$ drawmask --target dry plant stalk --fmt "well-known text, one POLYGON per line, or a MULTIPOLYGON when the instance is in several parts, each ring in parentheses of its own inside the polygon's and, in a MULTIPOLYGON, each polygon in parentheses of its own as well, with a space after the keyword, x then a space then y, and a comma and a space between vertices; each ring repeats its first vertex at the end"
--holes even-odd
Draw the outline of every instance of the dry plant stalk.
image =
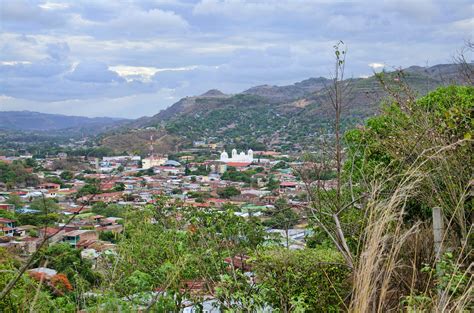
POLYGON ((408 229, 403 229, 403 217, 405 204, 408 198, 414 195, 417 186, 422 176, 414 171, 409 179, 403 181, 387 199, 383 199, 384 185, 378 182, 373 183, 367 204, 367 225, 363 241, 361 253, 353 275, 353 295, 350 308, 350 312, 383 312, 385 302, 390 296, 391 278, 397 266, 397 257, 406 239, 418 229, 417 224, 408 229))

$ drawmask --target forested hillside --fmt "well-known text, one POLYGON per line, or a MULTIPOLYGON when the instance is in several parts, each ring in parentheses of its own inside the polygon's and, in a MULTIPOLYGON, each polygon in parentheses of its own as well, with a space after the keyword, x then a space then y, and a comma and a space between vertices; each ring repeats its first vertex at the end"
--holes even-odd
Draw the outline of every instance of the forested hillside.
MULTIPOLYGON (((143 137, 142 132, 132 130, 155 127, 161 131, 154 133, 158 141, 161 136, 171 136, 182 146, 188 145, 194 140, 214 140, 233 145, 245 142, 249 147, 260 148, 276 145, 284 150, 294 150, 309 149, 315 144, 315 138, 333 132, 332 110, 328 90, 332 80, 322 78, 313 78, 288 86, 257 86, 236 95, 226 95, 214 89, 200 96, 184 98, 153 117, 139 119, 129 124, 121 130, 117 129, 106 135, 103 144, 109 148, 122 147, 119 143, 122 136, 136 138, 138 143, 132 146, 143 152, 148 149, 149 142, 143 142, 138 138, 143 137)), ((405 70, 383 73, 367 78, 348 79, 344 80, 345 90, 345 108, 342 113, 341 120, 343 129, 363 124, 365 119, 380 112, 381 100, 389 93, 381 83, 382 76, 385 84, 392 86, 408 85, 418 97, 439 86, 459 82, 461 78, 456 65, 438 65, 430 68, 410 67, 405 70)), ((155 146, 162 151, 167 151, 167 145, 155 146)))

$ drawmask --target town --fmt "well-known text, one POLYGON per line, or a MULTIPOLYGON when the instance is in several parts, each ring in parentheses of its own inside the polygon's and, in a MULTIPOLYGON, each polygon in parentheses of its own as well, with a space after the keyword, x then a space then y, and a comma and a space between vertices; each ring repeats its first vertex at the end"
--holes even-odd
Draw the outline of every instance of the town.
POLYGON ((78 313, 141 312, 210 313, 233 312, 284 313, 323 312, 474 312, 474 173, 473 169, 474 55, 472 0, 441 1, 201 0, 130 0, 124 1, 0 0, 0 313, 78 313))
MULTIPOLYGON (((201 141, 194 142, 192 146, 172 156, 155 154, 151 137, 148 156, 131 155, 109 156, 105 157, 71 156, 64 152, 42 158, 34 158, 31 154, 0 157, 0 172, 6 181, 0 182, 0 245, 21 258, 27 258, 43 246, 49 247, 66 244, 79 251, 81 258, 90 260, 95 271, 102 272, 100 259, 113 253, 124 227, 125 212, 141 211, 144 206, 166 202, 181 208, 189 207, 198 210, 228 211, 243 219, 256 218, 265 226, 268 242, 291 249, 303 249, 312 231, 307 226, 305 209, 308 204, 304 184, 297 172, 304 165, 296 156, 274 151, 225 151, 223 145, 201 141)), ((42 266, 28 270, 32 277, 40 276, 50 280, 58 274, 56 270, 42 266)), ((326 189, 334 188, 334 176, 330 173, 321 181, 326 189)), ((247 256, 238 257, 241 263, 247 256)))

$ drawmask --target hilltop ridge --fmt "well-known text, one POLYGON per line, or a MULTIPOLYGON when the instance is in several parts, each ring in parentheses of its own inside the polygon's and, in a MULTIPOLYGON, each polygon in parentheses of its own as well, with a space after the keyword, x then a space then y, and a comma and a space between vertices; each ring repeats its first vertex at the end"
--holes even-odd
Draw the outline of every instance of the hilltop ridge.
MULTIPOLYGON (((193 140, 212 140, 232 145, 243 145, 247 147, 262 148, 270 146, 277 146, 283 149, 303 149, 301 142, 314 143, 313 138, 332 131, 332 112, 326 88, 332 83, 328 78, 319 77, 307 79, 287 86, 262 85, 253 87, 240 93, 228 95, 216 89, 212 89, 198 96, 185 97, 153 116, 135 120, 104 136, 103 144, 112 149, 125 150, 131 147, 136 150, 147 151, 149 144, 142 133, 146 130, 148 135, 150 127, 155 128, 156 148, 164 152, 174 151, 179 147, 190 145, 193 140), (123 138, 127 138, 127 145, 123 144, 123 138)), ((346 97, 346 106, 343 111, 343 127, 348 127, 363 123, 366 118, 378 113, 381 99, 387 95, 374 75, 367 78, 352 78, 345 80, 344 84, 351 84, 350 92, 346 97)), ((441 64, 430 67, 413 66, 404 70, 404 80, 421 96, 441 85, 460 82, 457 66, 452 64, 441 64)), ((388 71, 386 78, 390 81, 397 78, 388 71)))

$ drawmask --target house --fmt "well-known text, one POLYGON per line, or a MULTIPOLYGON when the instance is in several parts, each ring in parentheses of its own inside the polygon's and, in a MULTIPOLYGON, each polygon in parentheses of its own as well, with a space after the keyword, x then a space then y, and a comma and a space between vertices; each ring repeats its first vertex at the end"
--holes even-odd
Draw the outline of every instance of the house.
POLYGON ((5 236, 13 236, 15 230, 14 221, 6 218, 0 218, 0 235, 5 236))
POLYGON ((36 268, 26 271, 31 275, 39 275, 37 274, 44 276, 45 279, 49 279, 56 275, 57 273, 57 271, 51 268, 39 267, 40 268, 36 268))
POLYGON ((76 247, 81 244, 87 241, 93 241, 98 240, 98 236, 96 231, 94 230, 74 230, 76 231, 72 231, 65 234, 63 241, 69 243, 71 246, 76 247))
POLYGON ((4 210, 6 211, 13 212, 15 208, 16 207, 12 204, 4 203, 0 203, 0 210, 4 210))
POLYGON ((251 271, 251 265, 248 263, 249 257, 245 255, 235 255, 237 256, 225 258, 224 261, 228 265, 230 269, 235 268, 235 269, 239 269, 244 272, 248 272, 251 271))
POLYGON ((280 192, 291 191, 296 191, 298 188, 298 183, 296 182, 284 181, 279 184, 280 192))
POLYGON ((65 230, 60 228, 50 227, 45 227, 43 228, 39 228, 38 231, 39 237, 42 238, 48 237, 48 240, 50 244, 52 244, 62 240, 65 233, 65 230))
POLYGON ((56 190, 59 190, 61 186, 60 184, 52 183, 44 183, 39 185, 38 184, 37 189, 56 190))
POLYGON ((106 193, 91 195, 84 196, 78 199, 78 202, 84 203, 85 202, 103 202, 108 203, 115 202, 119 201, 122 197, 123 193, 121 192, 108 192, 110 193, 106 193))

